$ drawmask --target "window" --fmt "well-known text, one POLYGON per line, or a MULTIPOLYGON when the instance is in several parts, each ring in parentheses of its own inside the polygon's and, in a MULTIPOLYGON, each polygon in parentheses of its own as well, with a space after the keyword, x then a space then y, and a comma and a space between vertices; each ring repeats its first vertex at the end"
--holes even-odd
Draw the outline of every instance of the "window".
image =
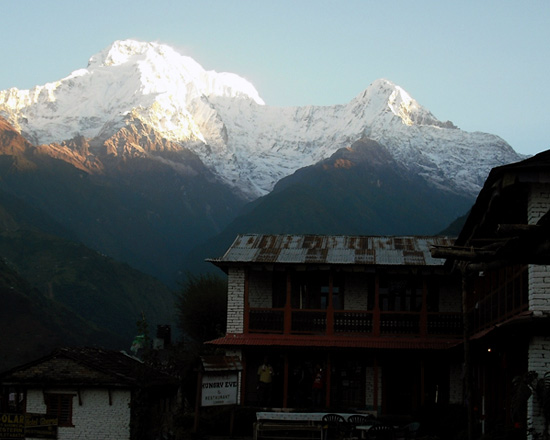
POLYGON ((47 409, 46 407, 46 411, 47 415, 57 417, 59 426, 74 426, 72 423, 72 402, 74 395, 70 394, 46 394, 45 398, 47 409))
POLYGON ((380 309, 383 311, 412 311, 417 312, 421 310, 422 302, 422 286, 421 279, 413 275, 402 275, 388 274, 385 276, 381 276, 380 280, 379 289, 380 309))
POLYGON ((9 413, 15 413, 20 414, 25 412, 26 408, 26 395, 25 391, 17 388, 9 387, 11 388, 3 388, 0 397, 0 412, 9 413))
MULTIPOLYGON (((293 274, 292 281, 291 300, 292 308, 297 309, 318 309, 323 310, 328 307, 329 299, 329 280, 330 274, 327 272, 307 272, 293 274)), ((335 274, 333 278, 332 294, 333 306, 336 310, 344 308, 343 283, 342 277, 335 274)))
POLYGON ((286 291, 287 279, 286 272, 282 271, 274 271, 272 281, 272 308, 283 308, 286 303, 286 291))

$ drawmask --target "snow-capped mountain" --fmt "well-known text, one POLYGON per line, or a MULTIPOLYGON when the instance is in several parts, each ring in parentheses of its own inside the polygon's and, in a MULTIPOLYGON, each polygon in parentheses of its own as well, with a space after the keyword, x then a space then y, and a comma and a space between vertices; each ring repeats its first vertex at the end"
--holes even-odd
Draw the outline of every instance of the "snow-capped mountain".
POLYGON ((92 147, 109 138, 132 120, 138 120, 167 140, 192 150, 225 183, 241 191, 251 199, 268 193, 280 179, 304 167, 317 163, 361 138, 370 138, 385 146, 398 163, 441 188, 473 196, 477 193, 492 167, 522 159, 503 139, 490 134, 464 132, 449 122, 441 122, 400 87, 385 79, 375 80, 364 92, 348 103, 334 106, 274 107, 265 104, 252 84, 235 74, 207 71, 191 58, 182 55, 167 45, 126 40, 116 42, 90 59, 87 67, 75 71, 64 79, 28 90, 11 89, 0 92, 0 114, 34 144, 60 143, 76 136, 84 136, 92 147))

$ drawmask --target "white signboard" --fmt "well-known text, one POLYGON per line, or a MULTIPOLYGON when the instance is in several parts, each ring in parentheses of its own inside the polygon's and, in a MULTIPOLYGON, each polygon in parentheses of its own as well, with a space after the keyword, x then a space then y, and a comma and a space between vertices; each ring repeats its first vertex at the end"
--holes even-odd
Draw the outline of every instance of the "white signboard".
POLYGON ((232 373, 216 374, 207 373, 203 375, 202 382, 202 389, 201 406, 207 406, 228 405, 237 404, 238 375, 237 371, 232 373))

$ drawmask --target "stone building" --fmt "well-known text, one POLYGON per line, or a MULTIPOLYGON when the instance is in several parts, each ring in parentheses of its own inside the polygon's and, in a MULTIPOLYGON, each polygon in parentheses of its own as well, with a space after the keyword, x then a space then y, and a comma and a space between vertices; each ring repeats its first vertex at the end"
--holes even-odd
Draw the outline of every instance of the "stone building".
POLYGON ((227 335, 209 343, 241 358, 243 366, 240 384, 241 404, 287 408, 320 408, 369 411, 379 415, 411 415, 432 404, 462 401, 461 366, 462 352, 460 348, 462 337, 461 294, 459 280, 449 275, 443 266, 444 260, 431 257, 430 248, 434 245, 446 246, 452 243, 450 239, 439 237, 382 237, 295 235, 250 235, 239 235, 223 256, 210 261, 228 274, 227 335), (257 370, 267 356, 274 371, 272 390, 267 401, 259 401, 257 370), (323 369, 322 399, 317 401, 312 388, 315 368, 323 369))
POLYGON ((433 256, 448 258, 447 265, 461 274, 464 282, 463 299, 467 323, 465 359, 470 380, 466 382, 466 394, 472 410, 472 435, 479 431, 489 432, 501 429, 518 429, 540 435, 546 430, 550 421, 550 408, 543 409, 541 402, 550 397, 550 150, 520 162, 495 168, 491 171, 473 207, 459 236, 453 246, 434 249, 433 256), (538 382, 539 396, 535 390, 538 382))
MULTIPOLYGON (((56 421, 52 438, 85 440, 108 439, 116 440, 150 438, 170 438, 172 426, 172 416, 177 409, 179 382, 172 377, 146 366, 140 361, 123 353, 95 348, 60 348, 47 356, 0 374, 0 414, 37 414, 56 421)), ((28 432, 24 437, 33 438, 28 432)))

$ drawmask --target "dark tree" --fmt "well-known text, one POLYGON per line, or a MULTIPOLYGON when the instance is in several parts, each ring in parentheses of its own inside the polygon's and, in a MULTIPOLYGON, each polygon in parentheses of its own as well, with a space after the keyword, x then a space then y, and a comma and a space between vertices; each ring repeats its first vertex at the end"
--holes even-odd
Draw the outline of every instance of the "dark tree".
POLYGON ((223 336, 226 329, 227 297, 227 279, 210 273, 197 275, 188 275, 176 300, 178 324, 183 334, 194 341, 200 343, 223 336))

